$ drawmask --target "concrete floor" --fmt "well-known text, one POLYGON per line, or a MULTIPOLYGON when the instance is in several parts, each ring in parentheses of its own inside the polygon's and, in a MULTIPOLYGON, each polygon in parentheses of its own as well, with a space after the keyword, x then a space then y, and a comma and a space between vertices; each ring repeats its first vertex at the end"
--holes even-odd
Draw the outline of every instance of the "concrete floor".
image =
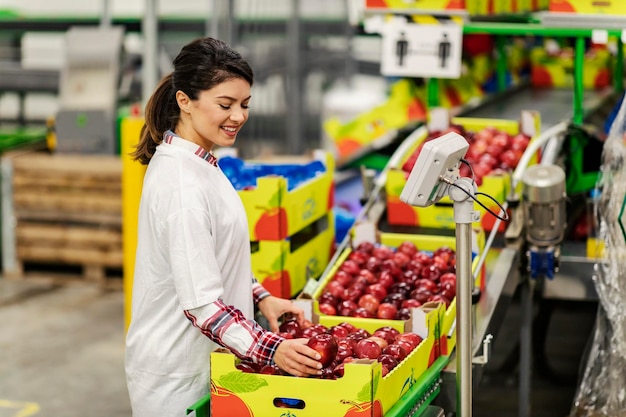
POLYGON ((123 365, 124 353, 123 293, 119 291, 104 291, 94 284, 75 284, 56 286, 45 280, 32 280, 14 281, 0 278, 0 417, 27 417, 31 416, 54 417, 114 417, 131 416, 123 365))
MULTIPOLYGON (((25 279, 20 281, 0 279, 0 417, 124 417, 131 416, 123 366, 124 350, 123 294, 120 290, 106 291, 93 284, 84 283, 53 285, 50 281, 25 279)), ((577 373, 586 339, 590 331, 595 313, 593 308, 576 306, 556 309, 552 319, 545 359, 565 380, 538 370, 533 373, 532 416, 568 416, 577 383, 577 373)), ((514 304, 509 310, 492 362, 487 368, 479 389, 474 394, 474 413, 476 417, 488 416, 517 417, 517 393, 515 352, 518 312, 514 304)))

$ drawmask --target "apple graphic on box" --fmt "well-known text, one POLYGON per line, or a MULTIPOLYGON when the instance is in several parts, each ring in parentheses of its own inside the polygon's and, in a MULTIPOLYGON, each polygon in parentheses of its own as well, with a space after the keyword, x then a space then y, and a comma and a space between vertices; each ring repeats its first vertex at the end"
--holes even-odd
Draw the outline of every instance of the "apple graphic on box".
POLYGON ((282 240, 288 238, 288 219, 286 210, 281 207, 272 207, 270 208, 266 208, 255 225, 254 233, 255 233, 256 240, 282 240))

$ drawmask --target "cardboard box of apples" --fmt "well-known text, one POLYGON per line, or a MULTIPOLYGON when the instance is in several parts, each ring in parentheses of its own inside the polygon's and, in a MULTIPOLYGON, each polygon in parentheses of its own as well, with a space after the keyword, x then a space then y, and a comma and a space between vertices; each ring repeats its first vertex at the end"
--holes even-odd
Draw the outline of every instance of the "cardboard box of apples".
MULTIPOLYGON (((415 226, 454 229, 456 225, 454 218, 453 202, 446 196, 437 203, 428 207, 413 207, 401 201, 400 196, 409 175, 418 157, 422 145, 427 141, 441 136, 450 131, 454 131, 464 136, 470 145, 465 158, 472 166, 473 175, 479 191, 489 195, 501 204, 505 201, 510 189, 510 176, 530 142, 540 131, 539 113, 523 111, 520 120, 485 119, 475 118, 449 118, 446 113, 442 120, 429 124, 429 130, 415 142, 396 166, 390 167, 386 180, 385 187, 387 199, 387 219, 390 225, 415 226)), ((486 230, 491 230, 496 218, 476 203, 475 208, 481 212, 481 225, 486 230)), ((499 213, 499 207, 487 198, 479 197, 480 201, 495 213, 499 213)), ((461 176, 471 177, 472 173, 466 165, 461 165, 461 176)), ((540 159, 538 154, 530 163, 535 163, 540 159)))
POLYGON ((329 212, 334 207, 334 178, 335 162, 331 153, 316 149, 312 157, 285 156, 279 158, 275 156, 267 160, 262 159, 245 161, 244 165, 232 163, 228 166, 222 165, 233 158, 220 158, 220 166, 236 187, 246 210, 249 223, 249 232, 251 241, 270 240, 283 240, 293 235, 329 212), (281 175, 282 170, 285 174, 281 175))
MULTIPOLYGON (((344 249, 326 275, 322 277, 311 295, 315 301, 313 306, 315 313, 322 317, 325 324, 334 325, 347 321, 357 326, 364 326, 374 322, 374 326, 402 327, 405 320, 410 320, 413 309, 427 303, 437 302, 442 304, 445 311, 441 323, 440 340, 436 341, 441 354, 448 355, 456 346, 456 333, 453 328, 456 317, 456 239, 453 232, 439 235, 414 235, 378 232, 369 222, 361 222, 352 229, 353 244, 344 249)), ((484 231, 477 229, 472 234, 472 250, 474 285, 484 291, 485 285, 485 271, 484 264, 478 271, 478 257, 485 245, 484 231)))
POLYGON ((355 326, 346 321, 335 324, 326 323, 325 317, 315 314, 312 300, 295 300, 305 309, 306 323, 303 328, 294 321, 286 321, 281 324, 281 334, 286 337, 309 337, 309 346, 319 351, 325 366, 323 375, 318 378, 301 378, 288 375, 271 365, 260 367, 252 363, 242 361, 228 351, 218 351, 211 354, 211 409, 213 417, 288 415, 295 415, 299 417, 338 416, 383 416, 411 388, 417 383, 420 377, 439 355, 436 345, 444 305, 436 303, 415 309, 411 319, 387 327, 372 321, 355 326))

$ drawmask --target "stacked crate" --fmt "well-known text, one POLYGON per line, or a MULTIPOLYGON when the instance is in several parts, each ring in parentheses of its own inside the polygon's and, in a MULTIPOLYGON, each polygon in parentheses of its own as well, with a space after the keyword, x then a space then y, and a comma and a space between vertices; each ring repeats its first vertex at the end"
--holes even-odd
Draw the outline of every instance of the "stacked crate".
POLYGON ((121 163, 119 157, 104 155, 55 155, 44 152, 6 153, 2 159, 2 201, 3 271, 5 276, 16 278, 26 277, 31 270, 45 271, 47 275, 60 273, 65 277, 69 274, 106 284, 108 277, 121 277, 122 260, 121 163))
MULTIPOLYGON (((257 178, 256 186, 238 191, 247 213, 251 243, 253 273, 269 292, 276 296, 287 298, 297 295, 303 288, 309 278, 316 278, 320 276, 331 258, 335 243, 334 207, 334 160, 329 152, 317 151, 313 158, 320 160, 324 163, 326 170, 292 189, 288 188, 288 179, 281 176, 268 176, 257 178)), ((300 158, 281 157, 280 160, 258 161, 259 164, 283 163, 307 163, 312 160, 304 161, 300 158)))

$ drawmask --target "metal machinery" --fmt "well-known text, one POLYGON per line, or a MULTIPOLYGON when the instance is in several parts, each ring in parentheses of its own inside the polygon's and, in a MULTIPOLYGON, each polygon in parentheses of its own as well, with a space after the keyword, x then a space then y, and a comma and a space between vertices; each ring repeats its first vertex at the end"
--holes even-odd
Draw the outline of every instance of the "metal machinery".
POLYGON ((120 60, 124 30, 120 26, 102 27, 71 27, 66 34, 66 60, 61 72, 59 93, 59 110, 56 117, 57 152, 67 152, 114 154, 117 150, 115 126, 118 96, 118 83, 120 71, 120 60))

